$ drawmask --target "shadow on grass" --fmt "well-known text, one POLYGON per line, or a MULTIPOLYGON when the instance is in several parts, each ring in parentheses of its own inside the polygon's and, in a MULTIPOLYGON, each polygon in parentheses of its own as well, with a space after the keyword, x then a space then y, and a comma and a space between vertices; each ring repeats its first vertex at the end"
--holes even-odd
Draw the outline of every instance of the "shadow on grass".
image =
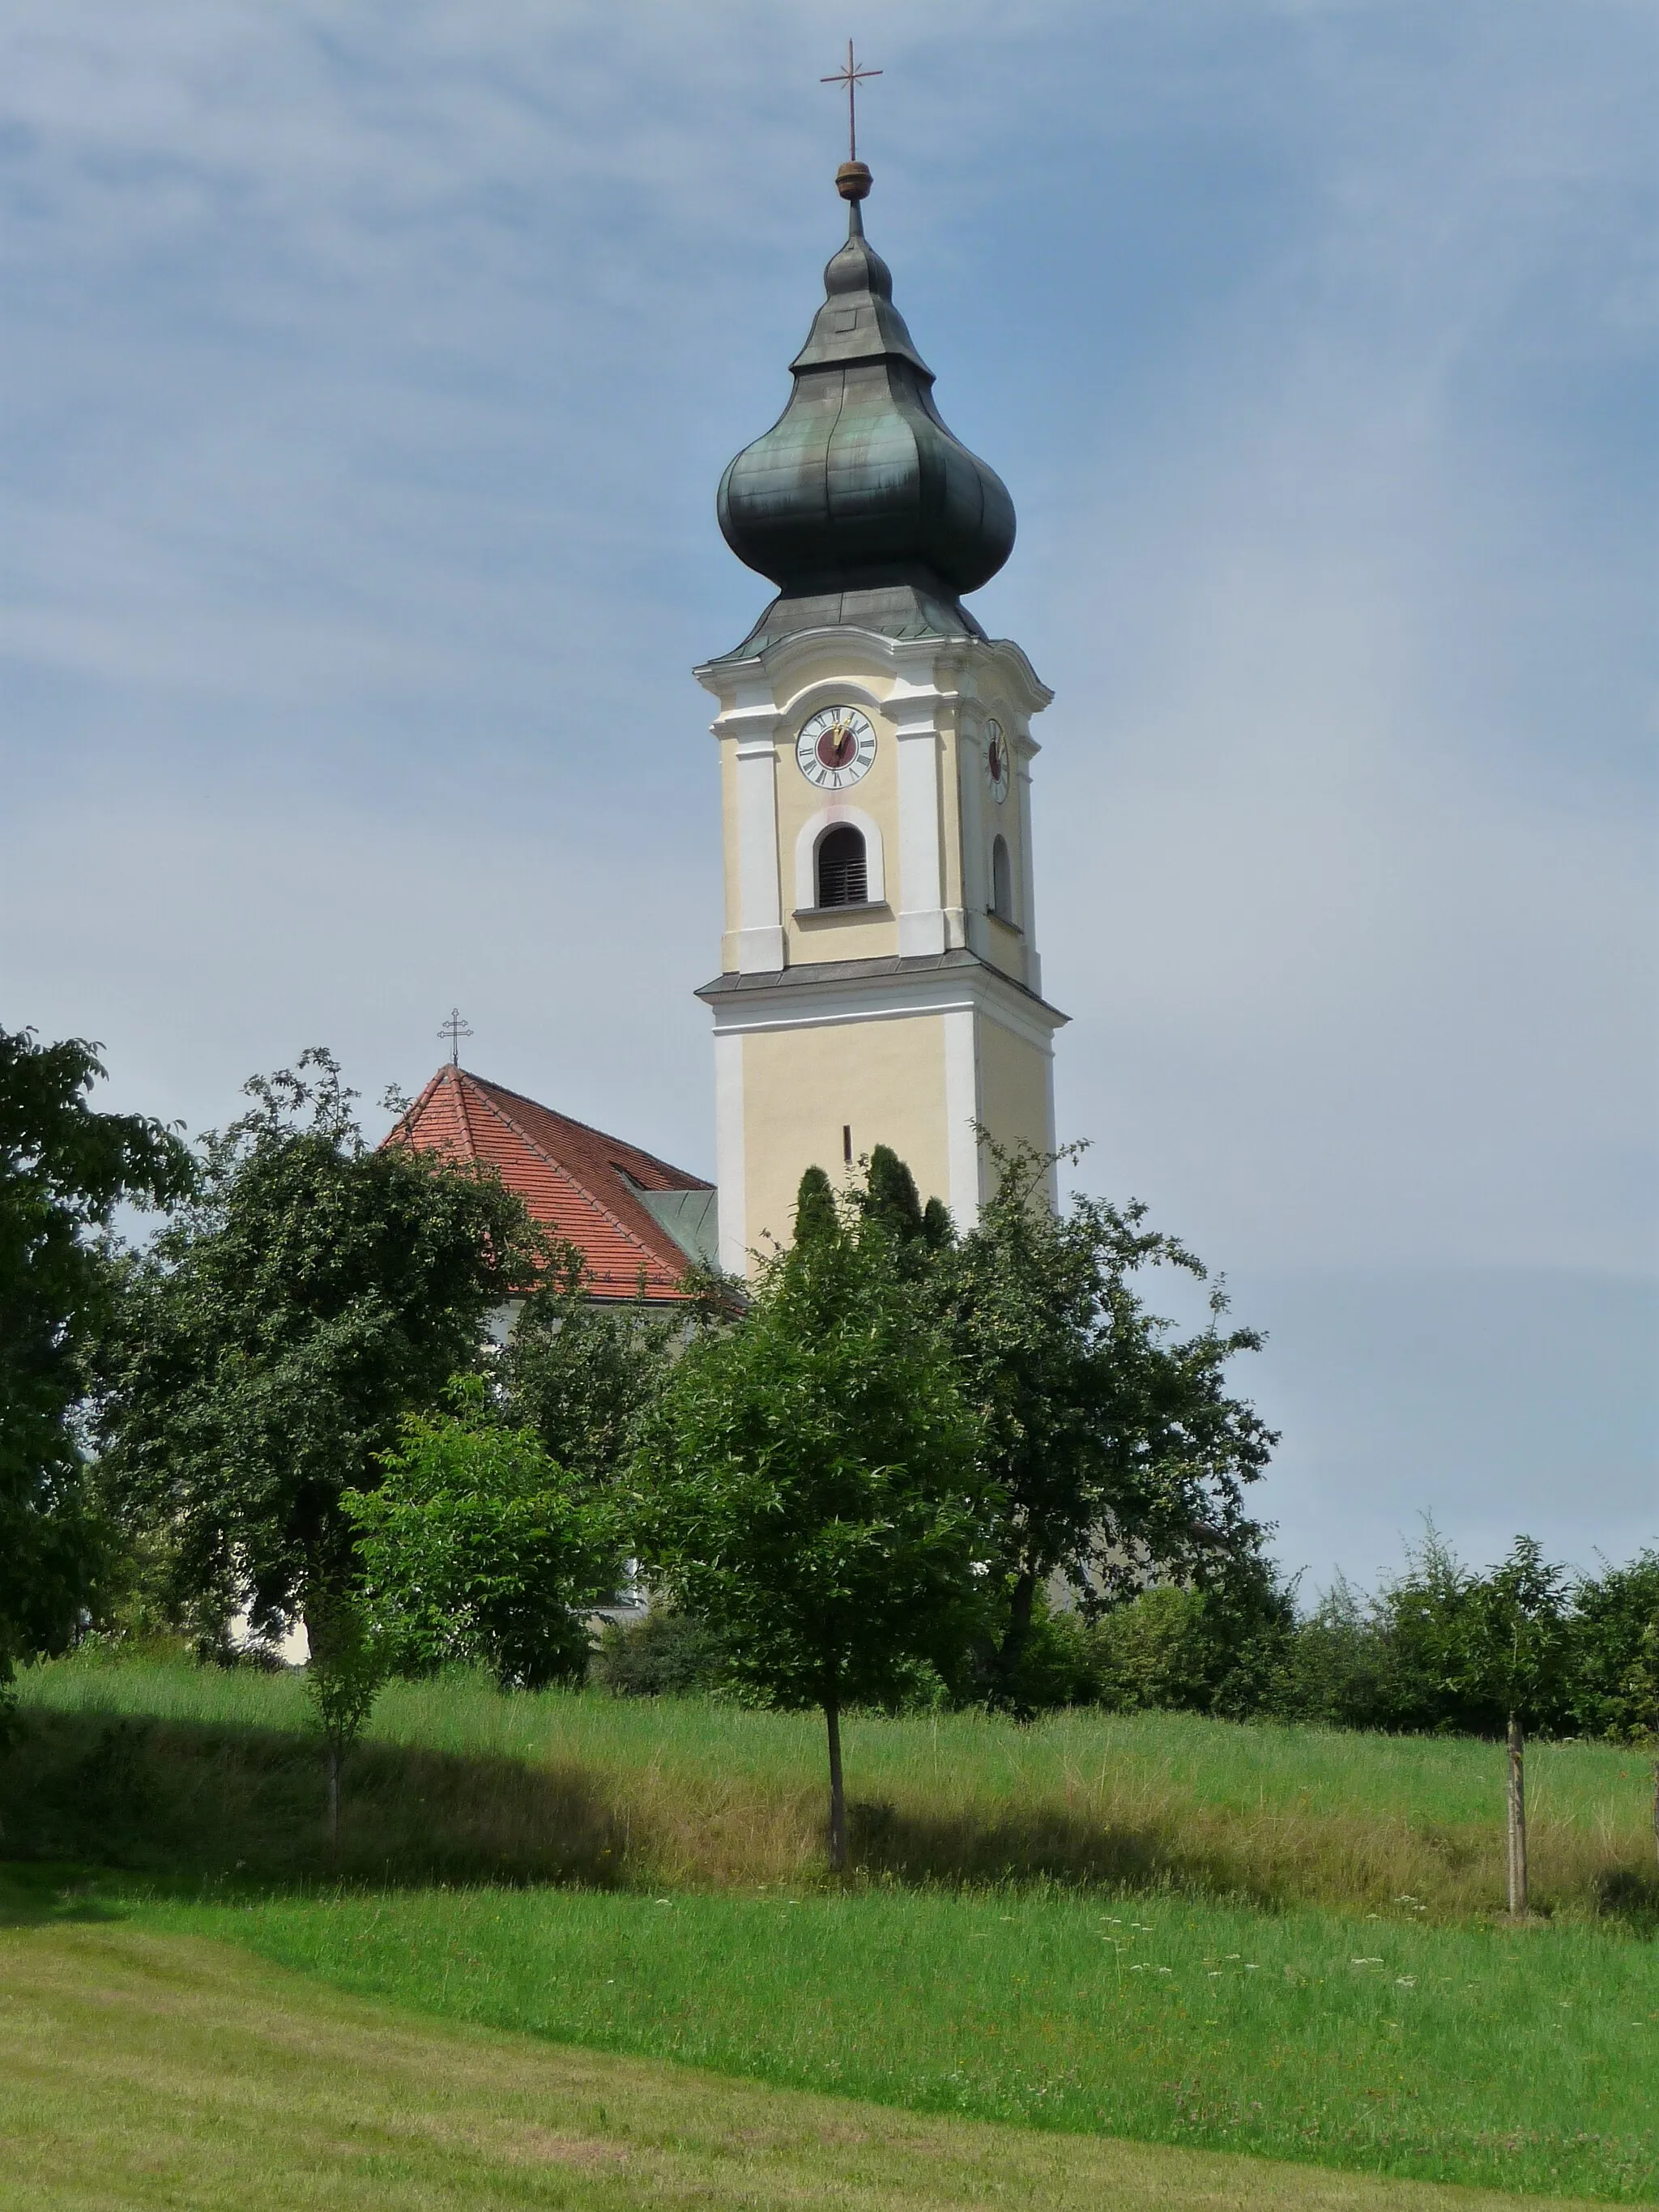
POLYGON ((325 1832, 324 1763, 318 1739, 301 1732, 85 1713, 30 1715, 0 1766, 0 1852, 9 1862, 67 1863, 144 1875, 167 1889, 209 1879, 243 1890, 300 1883, 570 1882, 614 1887, 627 1881, 630 1823, 608 1800, 603 1779, 578 1770, 373 1742, 359 1746, 346 1763, 339 1846, 331 1850, 325 1832))
MULTIPOLYGON (((326 1840, 322 1747, 307 1732, 84 1711, 32 1713, 0 1767, 0 1856, 138 1876, 149 1890, 252 1893, 297 1887, 569 1882, 605 1889, 654 1882, 663 1865, 685 1861, 686 1825, 696 1826, 695 1808, 663 1804, 660 1836, 649 1809, 605 1771, 371 1741, 358 1746, 346 1763, 339 1848, 326 1840)), ((863 1875, 928 1887, 1036 1880, 1067 1886, 1237 1890, 1237 1871, 1214 1867, 1170 1827, 1092 1824, 1051 1806, 942 1814, 855 1801, 849 1808, 853 1868, 863 1875)), ((684 1874, 700 1879, 695 1853, 684 1874)), ((775 1878, 783 1866, 754 1871, 775 1878)))
MULTIPOLYGON (((113 1875, 150 1893, 228 1897, 324 1888, 560 1884, 607 1889, 812 1882, 822 1871, 814 1795, 728 1777, 718 1784, 648 1768, 556 1764, 370 1741, 347 1761, 339 1848, 326 1839, 322 1747, 308 1731, 92 1711, 34 1710, 20 1718, 12 1747, 0 1759, 0 1855, 15 1871, 0 1887, 0 1923, 102 1915, 108 1908, 86 1896, 87 1877, 113 1875)), ((1060 1888, 1176 1892, 1273 1910, 1310 1900, 1344 1907, 1383 1892, 1343 1834, 1285 1837, 1154 1807, 1091 1815, 1048 1801, 948 1808, 855 1800, 849 1808, 853 1869, 861 1878, 926 1887, 1038 1882, 1060 1888)), ((1659 1932, 1659 1886, 1646 1873, 1604 1863, 1581 1871, 1571 1893, 1593 1917, 1643 1934, 1659 1932)), ((1386 1893, 1425 1886, 1386 1864, 1386 1893)))
POLYGON ((0 1929, 112 1921, 122 1917, 118 1909, 90 1893, 85 1866, 48 1863, 0 1864, 0 1929))
MULTIPOLYGON (((1205 1864, 1160 1824, 1105 1826, 1083 1821, 1051 1805, 977 1814, 969 1812, 935 1814, 884 1803, 851 1803, 848 1809, 850 1854, 857 1870, 908 1884, 960 1883, 976 1886, 1022 1880, 1117 1889, 1211 1888, 1237 1893, 1237 1880, 1205 1864)), ((1265 1893, 1254 1902, 1274 1905, 1280 1899, 1265 1893)))

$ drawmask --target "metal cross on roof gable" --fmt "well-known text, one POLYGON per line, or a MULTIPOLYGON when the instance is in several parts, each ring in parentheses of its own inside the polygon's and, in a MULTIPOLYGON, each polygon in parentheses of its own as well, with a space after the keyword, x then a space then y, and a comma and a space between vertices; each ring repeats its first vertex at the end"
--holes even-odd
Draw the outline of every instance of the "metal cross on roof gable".
POLYGON ((848 91, 849 116, 849 161, 857 162, 855 92, 859 84, 883 73, 881 70, 860 66, 855 64, 853 40, 848 40, 846 64, 842 70, 819 80, 825 84, 845 84, 848 91))
POLYGON ((459 1066, 459 1045, 462 1037, 471 1037, 474 1033, 471 1028, 460 1015, 458 1008, 452 1008, 450 1015, 441 1026, 437 1033, 441 1038, 447 1038, 451 1044, 451 1064, 459 1066))

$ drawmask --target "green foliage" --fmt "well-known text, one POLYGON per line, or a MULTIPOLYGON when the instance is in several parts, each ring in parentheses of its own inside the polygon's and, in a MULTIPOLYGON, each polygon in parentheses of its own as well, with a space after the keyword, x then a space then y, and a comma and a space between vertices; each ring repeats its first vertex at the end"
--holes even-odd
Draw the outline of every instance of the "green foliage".
POLYGON ((589 1297, 588 1273, 580 1253, 568 1246, 556 1255, 542 1284, 522 1307, 514 1332, 497 1364, 496 1376, 515 1423, 534 1429, 550 1459, 595 1486, 614 1482, 627 1467, 639 1420, 660 1393, 678 1343, 701 1317, 699 1309, 664 1311, 641 1299, 595 1301, 589 1297))
POLYGON ((347 1491, 340 1504, 356 1528, 367 1606, 402 1663, 422 1670, 456 1662, 487 1665, 503 1687, 535 1687, 584 1676, 590 1649, 585 1616, 614 1589, 617 1538, 613 1515, 594 1498, 590 1483, 553 1462, 533 1430, 506 1425, 480 1376, 463 1376, 451 1386, 451 1414, 405 1416, 399 1448, 384 1456, 382 1482, 374 1492, 347 1491))
POLYGON ((308 1051, 293 1071, 249 1083, 254 1109, 200 1146, 199 1183, 191 1205, 127 1267, 124 1297, 106 1353, 102 1425, 113 1493, 133 1523, 168 1528, 177 1539, 176 1592, 227 1617, 246 1601, 258 1631, 275 1630, 350 1580, 353 1533, 339 1504, 343 1490, 373 1488, 405 1414, 437 1406, 450 1376, 475 1364, 488 1310, 539 1267, 542 1243, 520 1201, 491 1173, 399 1145, 373 1151, 365 1145, 337 1065, 325 1051, 308 1051))
POLYGON ((1263 1571, 1217 1587, 1159 1585, 1105 1613, 1095 1625, 1092 1638, 1097 1699, 1110 1711, 1187 1711, 1237 1719, 1265 1706, 1293 1627, 1290 1596, 1263 1571))
POLYGON ((97 1112, 87 1102, 103 1070, 95 1046, 76 1038, 42 1046, 26 1030, 0 1033, 0 1684, 18 1656, 64 1650, 118 1551, 89 1487, 76 1412, 87 1389, 90 1356, 108 1311, 112 1276, 98 1237, 122 1201, 167 1206, 189 1188, 190 1157, 174 1135, 148 1118, 97 1112))
POLYGON ((1530 1728, 1555 1722, 1561 1717, 1571 1656, 1571 1631, 1567 1615, 1567 1579, 1564 1571, 1546 1562, 1536 1540, 1520 1535, 1504 1560, 1488 1576, 1471 1582, 1466 1591, 1449 1673, 1452 1686, 1507 1719, 1512 1716, 1530 1728))
POLYGON ((954 1669, 979 1612, 985 1502, 976 1468, 978 1429, 959 1392, 947 1344, 896 1266, 888 1237, 842 1227, 799 1243, 764 1267, 741 1321, 689 1348, 646 1425, 637 1468, 636 1520, 641 1556, 652 1581, 708 1625, 728 1650, 733 1672, 781 1705, 836 1707, 898 1696, 919 1659, 954 1669))
POLYGON ((900 1256, 925 1266, 927 1255, 940 1250, 952 1240, 953 1232, 948 1212, 939 1199, 931 1199, 924 1208, 911 1170, 888 1146, 877 1145, 868 1158, 863 1188, 854 1194, 861 1219, 882 1231, 900 1256))
POLYGON ((1038 1594, 1056 1571, 1074 1584, 1090 1612, 1155 1573, 1176 1580, 1219 1580, 1255 1553, 1261 1531, 1243 1513, 1243 1486, 1260 1476, 1277 1437, 1224 1384, 1227 1363, 1262 1341, 1255 1331, 1221 1328, 1226 1302, 1219 1286, 1210 1294, 1210 1324, 1187 1340, 1144 1305, 1131 1280, 1139 1270, 1169 1266, 1205 1281, 1206 1270, 1176 1238, 1143 1228, 1146 1208, 1076 1197, 1066 1213, 1052 1212, 1046 1194, 1054 1160, 1025 1149, 994 1149, 999 1184, 973 1230, 939 1251, 927 1275, 933 1298, 951 1335, 966 1395, 985 1419, 985 1464, 1003 1506, 993 1543, 996 1582, 1007 1607, 995 1671, 996 1693, 1010 1699, 1038 1594))
POLYGON ((303 1676, 304 1692, 310 1717, 336 1758, 342 1756, 357 1741, 390 1673, 386 1644, 363 1606, 354 1599, 337 1595, 313 1606, 309 1622, 310 1658, 303 1676))
POLYGON ((390 1671, 387 1644, 360 1602, 339 1591, 313 1594, 307 1620, 311 1649, 303 1683, 309 1716, 325 1741, 327 1761, 327 1822, 331 1845, 338 1846, 341 1785, 344 1759, 365 1727, 390 1671))
POLYGON ((686 1696, 720 1689, 728 1674, 726 1652, 705 1623, 671 1605, 653 1604, 640 1620, 626 1623, 609 1620, 602 1629, 589 1678, 614 1694, 625 1697, 686 1696))
POLYGON ((1584 1732, 1617 1741, 1638 1742, 1659 1736, 1659 1551, 1647 1549, 1626 1567, 1607 1569, 1600 1577, 1582 1579, 1573 1593, 1573 1662, 1570 1693, 1573 1719, 1584 1732))
POLYGON ((793 1242, 798 1245, 827 1238, 833 1239, 839 1232, 839 1224, 833 1191, 828 1175, 822 1168, 811 1164, 804 1172, 799 1184, 793 1231, 793 1242))

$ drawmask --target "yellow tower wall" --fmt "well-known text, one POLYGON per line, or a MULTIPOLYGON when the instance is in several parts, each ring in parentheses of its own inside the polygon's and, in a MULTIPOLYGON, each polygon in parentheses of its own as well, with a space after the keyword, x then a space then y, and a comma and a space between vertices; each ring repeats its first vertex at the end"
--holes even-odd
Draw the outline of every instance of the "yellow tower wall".
POLYGON ((925 1015, 752 1031, 743 1037, 744 1156, 746 1164, 745 1234, 752 1249, 790 1241, 799 1179, 808 1165, 821 1165, 837 1184, 843 1175, 843 1127, 850 1126, 855 1158, 888 1143, 911 1168, 922 1198, 949 1195, 945 1104, 945 1016, 925 1015))
POLYGON ((1053 1147, 1052 1055, 992 1018, 981 1018, 978 1027, 979 1121, 994 1139, 1006 1147, 1023 1143, 1042 1153, 1053 1147))

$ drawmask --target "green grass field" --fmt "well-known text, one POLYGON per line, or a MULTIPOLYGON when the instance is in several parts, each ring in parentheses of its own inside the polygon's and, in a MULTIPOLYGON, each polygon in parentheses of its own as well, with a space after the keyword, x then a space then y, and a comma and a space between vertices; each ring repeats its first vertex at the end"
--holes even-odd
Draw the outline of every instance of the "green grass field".
POLYGON ((501 2212, 556 2206, 563 2212, 935 2212, 995 2205, 1022 2212, 1495 2212, 1510 2198, 1237 2157, 933 2118, 726 2080, 691 2068, 545 2045, 530 2039, 420 2019, 301 1981, 224 1946, 118 1926, 46 1924, 0 1931, 0 2206, 3 2212, 238 2212, 268 2204, 292 2212, 501 2212))
POLYGON ((1030 2144, 1116 2138, 1385 2176, 1406 2191, 1442 2183, 1628 2203, 1659 2197, 1659 1981, 1649 1769, 1638 1755, 1587 1745, 1541 1746, 1530 1761, 1540 1916, 1523 1929, 1501 1924, 1503 1759, 1492 1746, 1246 1728, 1174 1717, 1064 1716, 1029 1729, 976 1717, 857 1721, 847 1743, 859 1865, 840 1889, 822 1874, 820 1741, 811 1721, 703 1703, 632 1703, 568 1694, 507 1698, 470 1680, 395 1686, 350 1770, 341 1856, 331 1863, 322 1838, 320 1764, 292 1679, 173 1667, 60 1665, 26 1678, 23 1741, 0 1769, 0 1850, 21 1862, 23 1943, 131 1940, 296 1970, 325 2009, 350 1999, 458 2034, 517 2033, 635 2065, 678 2061, 784 2095, 826 2093, 953 2126, 1015 2127, 1030 2144), (105 1929, 55 1925, 66 1911, 108 1917, 105 1929))
POLYGON ((495 1889, 144 1910, 142 1925, 226 1938, 347 1990, 471 2023, 529 2031, 556 2042, 686 2062, 760 2081, 1032 2127, 1251 2151, 1402 2176, 1633 2202, 1659 2196, 1659 1966, 1651 1947, 1582 1930, 1437 1929, 1299 1911, 1281 1916, 1165 1899, 1133 1905, 1050 1895, 888 1894, 769 1899, 495 1889))

